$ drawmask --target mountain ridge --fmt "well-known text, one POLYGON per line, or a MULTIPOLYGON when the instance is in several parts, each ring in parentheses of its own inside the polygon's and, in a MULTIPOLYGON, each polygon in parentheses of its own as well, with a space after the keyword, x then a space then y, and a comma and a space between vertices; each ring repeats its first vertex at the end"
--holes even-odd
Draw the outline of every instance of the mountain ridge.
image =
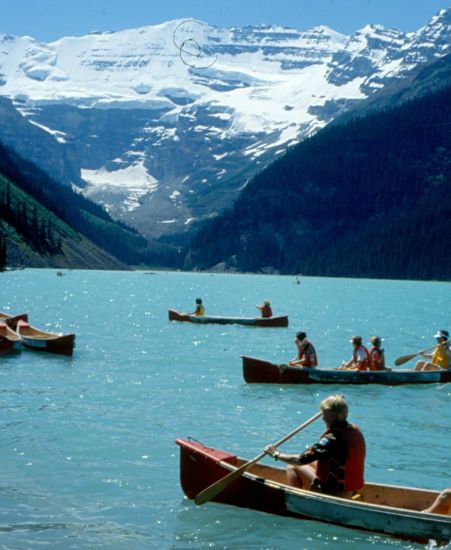
MULTIPOLYGON (((369 112, 327 127, 295 147, 251 180, 233 206, 199 230, 185 249, 185 269, 203 270, 267 272, 329 276, 451 280, 451 256, 444 251, 442 237, 451 231, 451 114, 450 110, 451 78, 447 85, 421 96, 381 110, 369 112)), ((429 87, 428 76, 434 78, 433 66, 424 74, 426 91, 429 87)), ((447 75, 451 69, 451 55, 442 60, 447 63, 447 75)))
POLYGON ((216 216, 233 202, 247 181, 290 147, 304 139, 394 80, 404 78, 420 64, 444 55, 451 42, 450 9, 441 11, 415 33, 405 33, 375 25, 365 27, 347 37, 322 26, 306 31, 269 26, 224 29, 184 20, 134 30, 66 38, 48 44, 2 36, 0 43, 0 94, 10 98, 24 120, 51 137, 54 162, 35 149, 32 138, 24 144, 25 126, 15 134, 7 114, 2 121, 9 130, 6 142, 45 169, 58 168, 64 183, 75 186, 92 199, 104 205, 113 216, 137 228, 148 237, 188 230, 198 221, 216 216), (203 51, 198 68, 187 63, 185 48, 176 48, 189 39, 196 39, 203 51), (77 78, 70 78, 70 68, 75 66, 77 78))

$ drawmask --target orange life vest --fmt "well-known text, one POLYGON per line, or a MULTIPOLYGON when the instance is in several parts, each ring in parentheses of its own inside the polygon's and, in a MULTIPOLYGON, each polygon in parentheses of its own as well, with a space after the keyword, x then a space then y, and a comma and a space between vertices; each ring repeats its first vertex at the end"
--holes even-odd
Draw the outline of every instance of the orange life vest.
POLYGON ((304 361, 303 367, 317 367, 318 363, 316 351, 313 345, 309 341, 307 348, 303 348, 298 355, 298 360, 304 361))
POLYGON ((358 350, 362 350, 364 353, 365 357, 363 361, 360 366, 359 370, 364 371, 364 370, 368 370, 370 365, 370 356, 368 351, 366 347, 362 345, 361 345, 357 347, 359 348, 354 349, 353 352, 353 361, 356 362, 358 361, 357 352, 358 350))
POLYGON ((261 314, 262 318, 268 318, 272 317, 272 310, 270 306, 271 305, 265 304, 261 307, 261 314))
POLYGON ((369 350, 370 360, 370 365, 369 370, 377 371, 378 370, 385 370, 385 360, 384 353, 382 349, 378 349, 374 346, 369 350))
POLYGON ((347 492, 360 490, 364 483, 364 465, 366 450, 365 441, 362 433, 358 427, 347 423, 345 426, 333 427, 325 432, 323 436, 329 433, 333 433, 337 439, 344 440, 347 448, 347 455, 345 463, 341 464, 333 457, 328 457, 317 461, 316 476, 319 481, 327 485, 327 483, 332 477, 336 483, 343 485, 343 490, 347 492))

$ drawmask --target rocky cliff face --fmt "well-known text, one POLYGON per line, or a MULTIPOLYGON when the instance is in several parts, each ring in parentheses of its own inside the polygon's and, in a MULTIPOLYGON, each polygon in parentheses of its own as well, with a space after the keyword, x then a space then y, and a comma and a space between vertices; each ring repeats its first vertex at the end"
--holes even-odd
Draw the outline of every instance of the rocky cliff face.
POLYGON ((195 221, 211 217, 232 202, 248 179, 289 147, 312 134, 395 79, 404 78, 421 65, 447 53, 451 41, 451 10, 443 10, 415 34, 370 25, 347 37, 323 26, 305 31, 269 26, 224 29, 210 26, 197 21, 174 21, 158 26, 63 39, 50 44, 41 44, 28 37, 0 36, 0 94, 11 99, 14 107, 0 102, 0 139, 51 173, 58 181, 76 186, 89 197, 105 205, 110 212, 150 236, 188 229, 195 221))

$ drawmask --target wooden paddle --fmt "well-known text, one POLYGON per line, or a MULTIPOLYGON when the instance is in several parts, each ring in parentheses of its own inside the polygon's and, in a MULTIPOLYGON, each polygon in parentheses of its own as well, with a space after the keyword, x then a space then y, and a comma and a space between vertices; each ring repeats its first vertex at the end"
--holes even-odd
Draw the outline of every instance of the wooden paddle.
POLYGON ((406 355, 398 357, 394 362, 395 365, 398 366, 403 364, 409 361, 415 357, 421 354, 434 349, 437 347, 437 343, 434 347, 416 352, 416 353, 406 355))
MULTIPOLYGON (((221 492, 231 483, 265 456, 266 452, 262 451, 259 455, 250 461, 247 462, 235 470, 219 480, 200 492, 194 499, 196 504, 200 505, 212 499, 221 492)), ((274 444, 274 447, 278 447, 292 437, 312 423, 317 419, 323 415, 322 411, 319 411, 312 417, 274 444)))

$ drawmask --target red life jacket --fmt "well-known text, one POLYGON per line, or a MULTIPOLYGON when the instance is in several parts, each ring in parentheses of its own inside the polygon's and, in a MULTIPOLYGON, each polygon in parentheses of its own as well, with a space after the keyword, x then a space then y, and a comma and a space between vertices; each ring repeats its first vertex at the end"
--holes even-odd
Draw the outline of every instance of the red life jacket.
POLYGON ((373 346, 370 350, 369 352, 370 358, 370 370, 384 370, 385 368, 385 359, 383 350, 380 350, 373 346))
POLYGON ((366 449, 364 437, 358 426, 347 424, 343 426, 334 427, 326 431, 323 436, 329 433, 333 433, 337 439, 344 440, 347 448, 347 455, 345 463, 341 464, 333 457, 327 457, 317 461, 316 475, 319 482, 325 484, 332 479, 337 483, 343 486, 343 491, 356 491, 361 489, 364 484, 364 465, 366 449))
POLYGON ((318 363, 316 351, 313 345, 309 341, 308 347, 303 349, 298 355, 298 360, 306 361, 303 366, 308 367, 317 367, 318 363))
POLYGON ((364 352, 365 358, 361 364, 359 370, 364 371, 364 370, 368 370, 370 365, 370 356, 368 351, 366 347, 362 345, 360 345, 357 349, 353 350, 353 361, 356 362, 357 360, 357 351, 360 349, 364 352))
POLYGON ((272 310, 270 306, 271 305, 264 304, 261 309, 261 314, 262 318, 267 318, 272 317, 272 310))

